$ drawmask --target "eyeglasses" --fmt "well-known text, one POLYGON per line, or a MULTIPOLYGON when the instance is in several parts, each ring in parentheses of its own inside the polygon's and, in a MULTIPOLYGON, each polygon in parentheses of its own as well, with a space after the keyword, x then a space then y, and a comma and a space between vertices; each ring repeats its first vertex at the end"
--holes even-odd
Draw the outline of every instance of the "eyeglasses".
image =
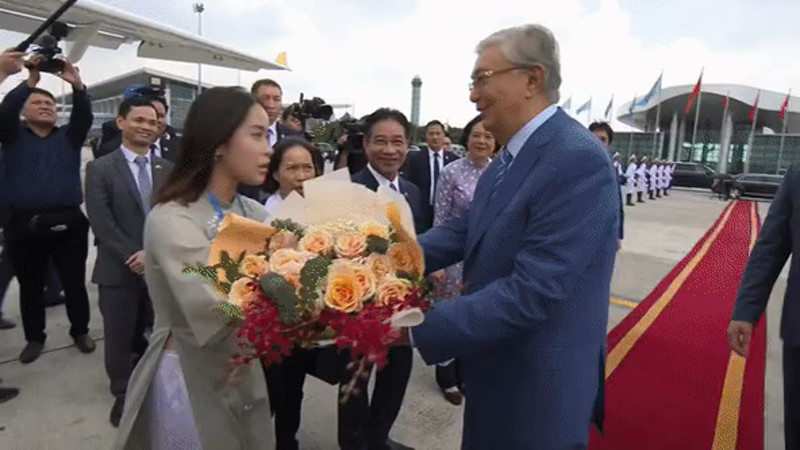
POLYGON ((521 70, 526 68, 518 66, 514 66, 505 69, 495 70, 488 70, 474 74, 471 78, 472 81, 469 83, 469 87, 470 91, 471 91, 477 88, 479 89, 484 87, 486 83, 489 78, 496 75, 500 75, 506 73, 516 70, 521 70))

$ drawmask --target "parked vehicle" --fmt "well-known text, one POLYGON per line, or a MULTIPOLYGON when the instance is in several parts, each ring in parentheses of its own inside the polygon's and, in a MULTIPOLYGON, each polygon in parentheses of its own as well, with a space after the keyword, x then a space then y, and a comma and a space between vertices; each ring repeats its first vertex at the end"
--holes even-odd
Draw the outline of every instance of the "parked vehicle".
POLYGON ((783 179, 783 175, 767 174, 740 174, 734 176, 732 180, 731 195, 734 198, 739 198, 743 196, 774 197, 783 179))
POLYGON ((674 169, 671 186, 676 187, 711 188, 715 177, 717 175, 716 171, 701 163, 689 162, 677 162, 674 169))

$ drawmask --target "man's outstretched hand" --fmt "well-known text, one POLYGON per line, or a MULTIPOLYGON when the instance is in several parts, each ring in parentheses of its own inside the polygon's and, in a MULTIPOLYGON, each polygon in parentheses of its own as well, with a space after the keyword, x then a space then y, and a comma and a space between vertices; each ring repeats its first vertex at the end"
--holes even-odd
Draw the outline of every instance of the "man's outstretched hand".
POLYGON ((734 320, 730 322, 727 333, 728 343, 730 349, 739 355, 746 358, 749 352, 750 343, 752 338, 753 325, 747 322, 738 320, 734 320))

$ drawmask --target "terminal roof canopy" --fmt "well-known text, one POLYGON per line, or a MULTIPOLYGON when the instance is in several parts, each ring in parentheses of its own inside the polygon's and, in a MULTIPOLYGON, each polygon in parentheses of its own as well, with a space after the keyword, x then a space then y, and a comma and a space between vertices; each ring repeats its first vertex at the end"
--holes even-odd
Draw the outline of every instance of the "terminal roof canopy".
MULTIPOLYGON (((191 63, 198 63, 222 67, 252 71, 263 69, 274 70, 288 70, 285 66, 229 49, 195 35, 133 15, 124 11, 89 0, 79 0, 77 4, 68 10, 59 20, 69 25, 71 33, 64 39, 72 45, 67 58, 76 63, 90 46, 116 50, 123 44, 139 43, 138 56, 148 58, 191 63)), ((64 2, 57 0, 0 0, 0 29, 30 34, 54 11, 64 2)))
MULTIPOLYGON (((757 95, 759 96, 759 109, 757 127, 767 127, 777 133, 781 132, 783 122, 779 116, 780 110, 788 94, 744 85, 732 84, 703 84, 700 111, 700 123, 721 124, 724 107, 724 99, 728 96, 729 113, 734 124, 750 123, 749 114, 757 95)), ((641 130, 652 130, 657 114, 657 109, 660 102, 660 130, 669 130, 673 116, 676 113, 678 121, 693 122, 698 102, 696 98, 689 115, 684 115, 684 109, 695 85, 682 85, 663 88, 660 98, 654 97, 645 105, 635 107, 632 114, 629 112, 630 100, 618 108, 618 120, 641 130)), ((800 133, 800 97, 791 96, 786 117, 787 133, 800 133)))

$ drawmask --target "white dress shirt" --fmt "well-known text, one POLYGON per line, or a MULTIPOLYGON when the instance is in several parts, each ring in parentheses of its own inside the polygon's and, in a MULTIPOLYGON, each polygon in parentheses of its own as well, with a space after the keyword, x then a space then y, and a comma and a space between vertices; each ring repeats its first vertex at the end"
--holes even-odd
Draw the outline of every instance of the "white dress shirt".
POLYGON ((373 176, 378 182, 379 186, 386 186, 390 188, 393 185, 396 191, 402 193, 400 189, 399 180, 399 175, 395 175, 394 180, 389 180, 385 177, 379 173, 368 163, 367 167, 370 172, 373 176))
POLYGON ((145 155, 140 155, 128 149, 122 144, 121 149, 123 153, 133 176, 134 181, 137 185, 137 188, 141 189, 138 179, 140 167, 135 163, 135 158, 139 156, 144 156, 147 160, 145 167, 147 174, 148 178, 150 178, 151 186, 153 181, 152 178, 152 161, 151 156, 149 153, 145 155))
POLYGON ((268 215, 272 215, 272 214, 284 200, 279 191, 275 193, 269 196, 265 202, 264 206, 267 211, 268 215))
POLYGON ((429 200, 430 204, 434 204, 435 195, 435 191, 436 183, 434 182, 435 178, 434 176, 435 172, 435 165, 439 164, 439 173, 440 178, 444 167, 444 150, 443 148, 437 151, 435 151, 428 146, 428 152, 430 171, 429 175, 431 181, 430 185, 429 200), (438 153, 438 159, 436 156, 438 153))
POLYGON ((267 131, 267 133, 271 148, 272 147, 274 147, 277 142, 278 136, 277 129, 277 125, 278 121, 276 119, 269 127, 267 131))

